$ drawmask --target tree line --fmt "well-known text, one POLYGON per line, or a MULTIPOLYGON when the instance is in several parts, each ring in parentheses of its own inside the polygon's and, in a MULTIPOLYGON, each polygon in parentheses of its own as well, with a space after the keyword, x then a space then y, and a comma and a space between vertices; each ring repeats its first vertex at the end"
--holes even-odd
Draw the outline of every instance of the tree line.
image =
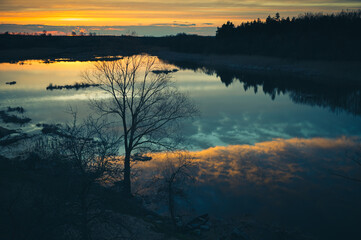
MULTIPOLYGON (((334 14, 306 13, 297 17, 281 17, 278 12, 274 17, 269 16, 264 20, 258 19, 243 23, 238 26, 229 21, 216 29, 215 36, 203 36, 181 33, 174 36, 155 37, 147 36, 142 37, 132 36, 95 36, 74 38, 69 36, 37 36, 0 34, 0 50, 10 50, 40 48, 49 48, 44 52, 35 51, 32 58, 89 58, 96 55, 136 54, 145 52, 152 53, 161 49, 187 53, 214 54, 242 54, 281 57, 296 59, 336 60, 357 61, 361 60, 361 10, 355 11, 342 11, 334 14)), ((7 53, 0 58, 8 61, 15 60, 20 60, 27 56, 19 55, 19 51, 7 53)))
POLYGON ((218 42, 220 52, 231 53, 240 53, 251 54, 270 55, 284 57, 306 58, 317 59, 330 59, 335 60, 340 59, 355 60, 359 60, 361 49, 360 43, 361 37, 361 10, 355 11, 342 11, 338 13, 329 14, 315 13, 306 13, 297 17, 290 18, 281 17, 277 12, 274 17, 268 16, 264 22, 258 18, 257 20, 245 22, 236 26, 230 21, 217 28, 216 35, 218 42))

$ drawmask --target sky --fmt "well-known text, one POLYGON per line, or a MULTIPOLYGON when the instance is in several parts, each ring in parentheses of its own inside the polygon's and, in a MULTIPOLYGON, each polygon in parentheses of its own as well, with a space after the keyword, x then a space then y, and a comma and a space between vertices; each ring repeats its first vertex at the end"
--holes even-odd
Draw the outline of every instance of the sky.
POLYGON ((70 0, 0 0, 0 32, 8 31, 13 32, 39 32, 46 30, 54 34, 69 34, 73 29, 77 32, 95 32, 99 34, 110 34, 119 35, 123 34, 150 35, 170 35, 182 32, 206 35, 214 35, 217 27, 229 20, 237 24, 245 21, 259 18, 264 19, 269 15, 273 15, 278 12, 283 16, 295 16, 307 12, 321 12, 326 13, 349 9, 361 9, 361 0, 293 0, 289 1, 279 0, 224 0, 220 1, 210 0, 169 0, 165 1, 157 0, 70 0))

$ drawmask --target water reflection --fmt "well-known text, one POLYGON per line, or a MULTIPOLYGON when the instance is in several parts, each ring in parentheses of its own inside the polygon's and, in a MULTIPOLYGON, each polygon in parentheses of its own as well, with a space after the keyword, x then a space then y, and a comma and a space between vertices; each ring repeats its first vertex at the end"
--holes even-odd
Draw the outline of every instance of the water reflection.
POLYGON ((323 107, 335 112, 345 111, 357 115, 361 115, 361 88, 360 84, 350 83, 333 79, 321 79, 321 77, 303 74, 297 74, 273 73, 262 71, 242 71, 235 69, 229 69, 215 66, 211 67, 205 66, 192 62, 172 60, 166 58, 163 60, 182 69, 190 69, 194 71, 201 71, 209 75, 215 75, 228 87, 235 81, 241 82, 245 91, 252 90, 257 93, 260 87, 266 95, 269 95, 273 101, 277 95, 288 94, 294 103, 323 107))
MULTIPOLYGON (((293 228, 298 227, 302 232, 311 233, 318 239, 355 239, 354 237, 361 233, 357 225, 361 211, 359 204, 361 197, 361 185, 357 182, 350 181, 334 175, 333 173, 360 178, 361 168, 351 160, 354 156, 361 156, 361 140, 357 138, 350 138, 343 137, 335 139, 318 138, 308 139, 276 139, 272 141, 258 143, 254 145, 237 145, 225 147, 216 147, 189 153, 197 167, 192 170, 197 180, 188 193, 188 197, 198 214, 208 212, 220 217, 238 217, 248 213, 256 219, 293 228)), ((159 153, 152 155, 153 161, 137 164, 136 168, 145 170, 142 175, 142 182, 146 176, 150 179, 156 175, 165 161, 173 160, 178 155, 172 154, 159 153)))
MULTIPOLYGON (((345 113, 346 109, 351 112, 357 113, 360 107, 359 100, 360 95, 357 88, 341 87, 322 88, 318 86, 305 84, 297 79, 291 84, 288 78, 282 78, 276 74, 250 76, 237 72, 217 70, 202 68, 202 71, 182 70, 172 74, 173 78, 180 90, 188 92, 202 113, 200 118, 196 121, 184 123, 184 134, 188 141, 188 149, 195 150, 204 149, 214 146, 223 146, 241 144, 251 144, 271 140, 275 138, 301 138, 324 137, 335 138, 343 135, 352 136, 361 134, 361 117, 345 113), (226 88, 219 79, 230 85, 226 88), (327 109, 341 111, 336 114, 327 109), (308 104, 295 104, 295 102, 304 102, 308 104), (316 106, 322 106, 328 108, 324 109, 316 106), (268 95, 275 96, 274 100, 268 95), (238 76, 240 80, 234 81, 238 76)), ((95 88, 72 90, 45 91, 48 84, 61 85, 69 85, 82 81, 81 72, 91 67, 92 62, 56 62, 49 64, 45 64, 35 61, 30 61, 23 64, 12 64, 6 63, 0 64, 0 108, 14 107, 21 106, 26 110, 26 115, 32 119, 32 127, 37 123, 60 123, 71 120, 66 112, 69 106, 79 111, 79 117, 84 116, 91 112, 88 105, 89 99, 96 97, 102 97, 102 93, 95 88), (15 85, 5 85, 11 81, 17 81, 15 85)), ((186 63, 175 63, 182 67, 197 69, 202 66, 185 65, 186 63)), ((174 69, 174 65, 168 65, 167 68, 174 69)))
MULTIPOLYGON (((178 67, 201 71, 182 70, 173 74, 175 82, 181 90, 187 91, 200 109, 203 115, 196 121, 184 123, 183 133, 188 139, 188 150, 199 150, 190 153, 198 167, 194 168, 197 184, 192 185, 189 193, 193 205, 198 213, 208 212, 218 216, 231 216, 249 213, 265 222, 277 222, 289 226, 301 226, 303 231, 308 231, 323 239, 350 239, 357 234, 361 234, 358 224, 361 211, 359 204, 361 196, 360 184, 332 175, 336 173, 359 177, 359 168, 348 158, 360 152, 361 146, 359 138, 351 136, 361 136, 361 125, 360 88, 348 85, 342 86, 329 83, 313 83, 311 80, 273 74, 268 75, 207 68, 181 63, 175 63, 178 67)), ((27 114, 32 120, 31 125, 38 123, 61 123, 72 118, 65 111, 70 106, 79 111, 79 116, 89 114, 88 99, 94 97, 102 97, 96 89, 45 91, 50 83, 60 85, 73 84, 81 81, 80 73, 92 65, 88 62, 56 62, 49 65, 31 61, 31 64, 0 64, 0 108, 23 106, 27 114), (15 85, 6 85, 5 82, 17 81, 15 85)), ((152 161, 136 166, 141 170, 146 170, 142 176, 149 179, 156 175, 159 167, 166 158, 166 154, 155 154, 152 161)))
MULTIPOLYGON (((343 137, 335 139, 318 138, 306 139, 301 139, 297 138, 289 139, 276 139, 272 141, 256 143, 255 145, 242 145, 220 146, 214 147, 200 151, 188 152, 193 161, 197 163, 197 182, 206 184, 209 180, 217 182, 227 181, 230 187, 237 189, 241 185, 265 185, 274 187, 281 183, 290 183, 299 180, 304 180, 310 177, 325 178, 329 178, 332 171, 350 171, 349 165, 354 166, 350 156, 361 151, 361 142, 359 138, 350 138, 343 137)), ((158 169, 158 165, 168 158, 173 158, 178 155, 174 153, 156 153, 152 154, 154 160, 140 165, 148 169, 158 169)))

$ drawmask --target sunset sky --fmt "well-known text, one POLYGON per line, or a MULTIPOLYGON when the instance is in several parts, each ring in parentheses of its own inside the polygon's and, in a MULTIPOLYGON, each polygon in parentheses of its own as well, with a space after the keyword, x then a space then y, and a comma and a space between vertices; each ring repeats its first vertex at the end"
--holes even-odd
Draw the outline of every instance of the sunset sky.
POLYGON ((77 0, 0 0, 0 32, 8 31, 36 32, 45 28, 54 33, 63 33, 68 34, 74 26, 76 31, 95 32, 102 34, 122 34, 134 31, 139 35, 159 35, 174 34, 178 32, 196 33, 207 35, 214 35, 215 28, 229 19, 237 24, 243 21, 258 18, 263 19, 278 12, 283 16, 295 16, 307 12, 321 12, 325 13, 339 11, 343 9, 356 9, 361 8, 361 0, 295 0, 291 1, 275 0, 225 0, 221 1, 207 0, 169 0, 165 1, 157 0, 135 0, 131 1, 115 0, 89 0, 85 1, 77 0), (34 25, 32 26, 15 26, 17 25, 34 25), (53 27, 43 27, 47 25, 53 27))

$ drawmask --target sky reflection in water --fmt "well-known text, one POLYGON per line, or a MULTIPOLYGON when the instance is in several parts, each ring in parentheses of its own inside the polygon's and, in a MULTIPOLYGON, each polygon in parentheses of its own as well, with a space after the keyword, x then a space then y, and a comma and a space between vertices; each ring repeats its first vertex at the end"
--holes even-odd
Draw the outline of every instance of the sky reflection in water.
MULTIPOLYGON (((287 138, 334 137, 360 135, 361 131, 361 118, 344 112, 336 114, 323 108, 293 103, 287 94, 277 96, 274 101, 260 89, 256 95, 253 90, 245 91, 241 83, 235 82, 226 88, 215 75, 211 76, 198 72, 188 70, 176 72, 173 76, 176 83, 182 91, 188 92, 194 102, 200 107, 201 117, 192 123, 185 123, 184 134, 191 139, 189 149, 194 150, 203 149, 214 146, 224 146, 238 144, 252 144, 277 138, 287 138)), ((44 64, 34 61, 28 61, 24 65, 4 63, 0 65, 0 107, 15 106, 23 106, 27 111, 27 115, 33 119, 32 123, 44 122, 49 123, 63 122, 71 117, 64 112, 71 106, 79 111, 79 115, 88 114, 88 99, 93 97, 100 96, 101 92, 94 88, 83 90, 61 90, 45 91, 46 87, 51 83, 59 85, 70 84, 82 81, 81 73, 93 65, 89 62, 59 62, 48 64, 44 64), (16 81, 16 85, 6 85, 5 82, 16 81)))
MULTIPOLYGON (((341 239, 346 236, 350 239, 354 239, 360 232, 358 225, 361 209, 358 204, 361 199, 361 185, 335 175, 333 173, 360 178, 361 174, 361 168, 351 160, 361 156, 361 143, 359 138, 349 138, 343 137, 335 139, 318 138, 306 139, 294 138, 286 140, 281 139, 249 145, 233 145, 225 147, 216 147, 194 152, 189 152, 189 156, 197 163, 192 172, 197 180, 194 186, 190 187, 188 196, 197 213, 209 212, 219 217, 239 217, 249 214, 258 221, 278 224, 293 229, 297 229, 323 239, 341 239)), ((142 182, 145 178, 152 179, 168 161, 174 161, 176 155, 160 153, 161 154, 153 154, 153 160, 149 162, 136 164, 137 169, 146 169, 142 174, 142 182)))
MULTIPOLYGON (((360 151, 361 117, 344 112, 334 113, 325 108, 315 106, 296 104, 291 100, 288 94, 281 94, 273 100, 260 89, 256 94, 251 90, 245 91, 241 82, 234 82, 227 87, 215 76, 189 70, 181 70, 172 76, 181 90, 187 92, 200 109, 202 116, 195 121, 184 123, 184 135, 189 138, 188 147, 198 166, 195 170, 197 183, 189 189, 192 193, 191 201, 198 213, 208 212, 218 216, 227 216, 240 215, 248 213, 264 221, 276 222, 289 226, 297 226, 318 236, 337 239, 347 232, 349 239, 360 233, 357 225, 361 211, 359 204, 361 197, 359 185, 331 174, 333 172, 356 175, 360 173, 356 165, 350 160, 350 156, 360 151)), ((65 112, 70 107, 78 110, 80 116, 86 116, 89 112, 88 98, 101 96, 101 92, 94 88, 75 90, 61 90, 47 91, 46 87, 51 83, 61 85, 81 82, 81 72, 93 65, 88 62, 60 62, 45 64, 34 61, 30 61, 23 65, 4 63, 0 65, 0 108, 21 106, 25 108, 27 117, 32 118, 31 126, 35 127, 35 123, 59 123, 70 120, 71 116, 65 112), (11 81, 17 81, 16 85, 5 85, 11 81)), ((162 155, 155 155, 153 161, 137 167, 147 169, 149 179, 158 167, 164 160, 162 155)))

